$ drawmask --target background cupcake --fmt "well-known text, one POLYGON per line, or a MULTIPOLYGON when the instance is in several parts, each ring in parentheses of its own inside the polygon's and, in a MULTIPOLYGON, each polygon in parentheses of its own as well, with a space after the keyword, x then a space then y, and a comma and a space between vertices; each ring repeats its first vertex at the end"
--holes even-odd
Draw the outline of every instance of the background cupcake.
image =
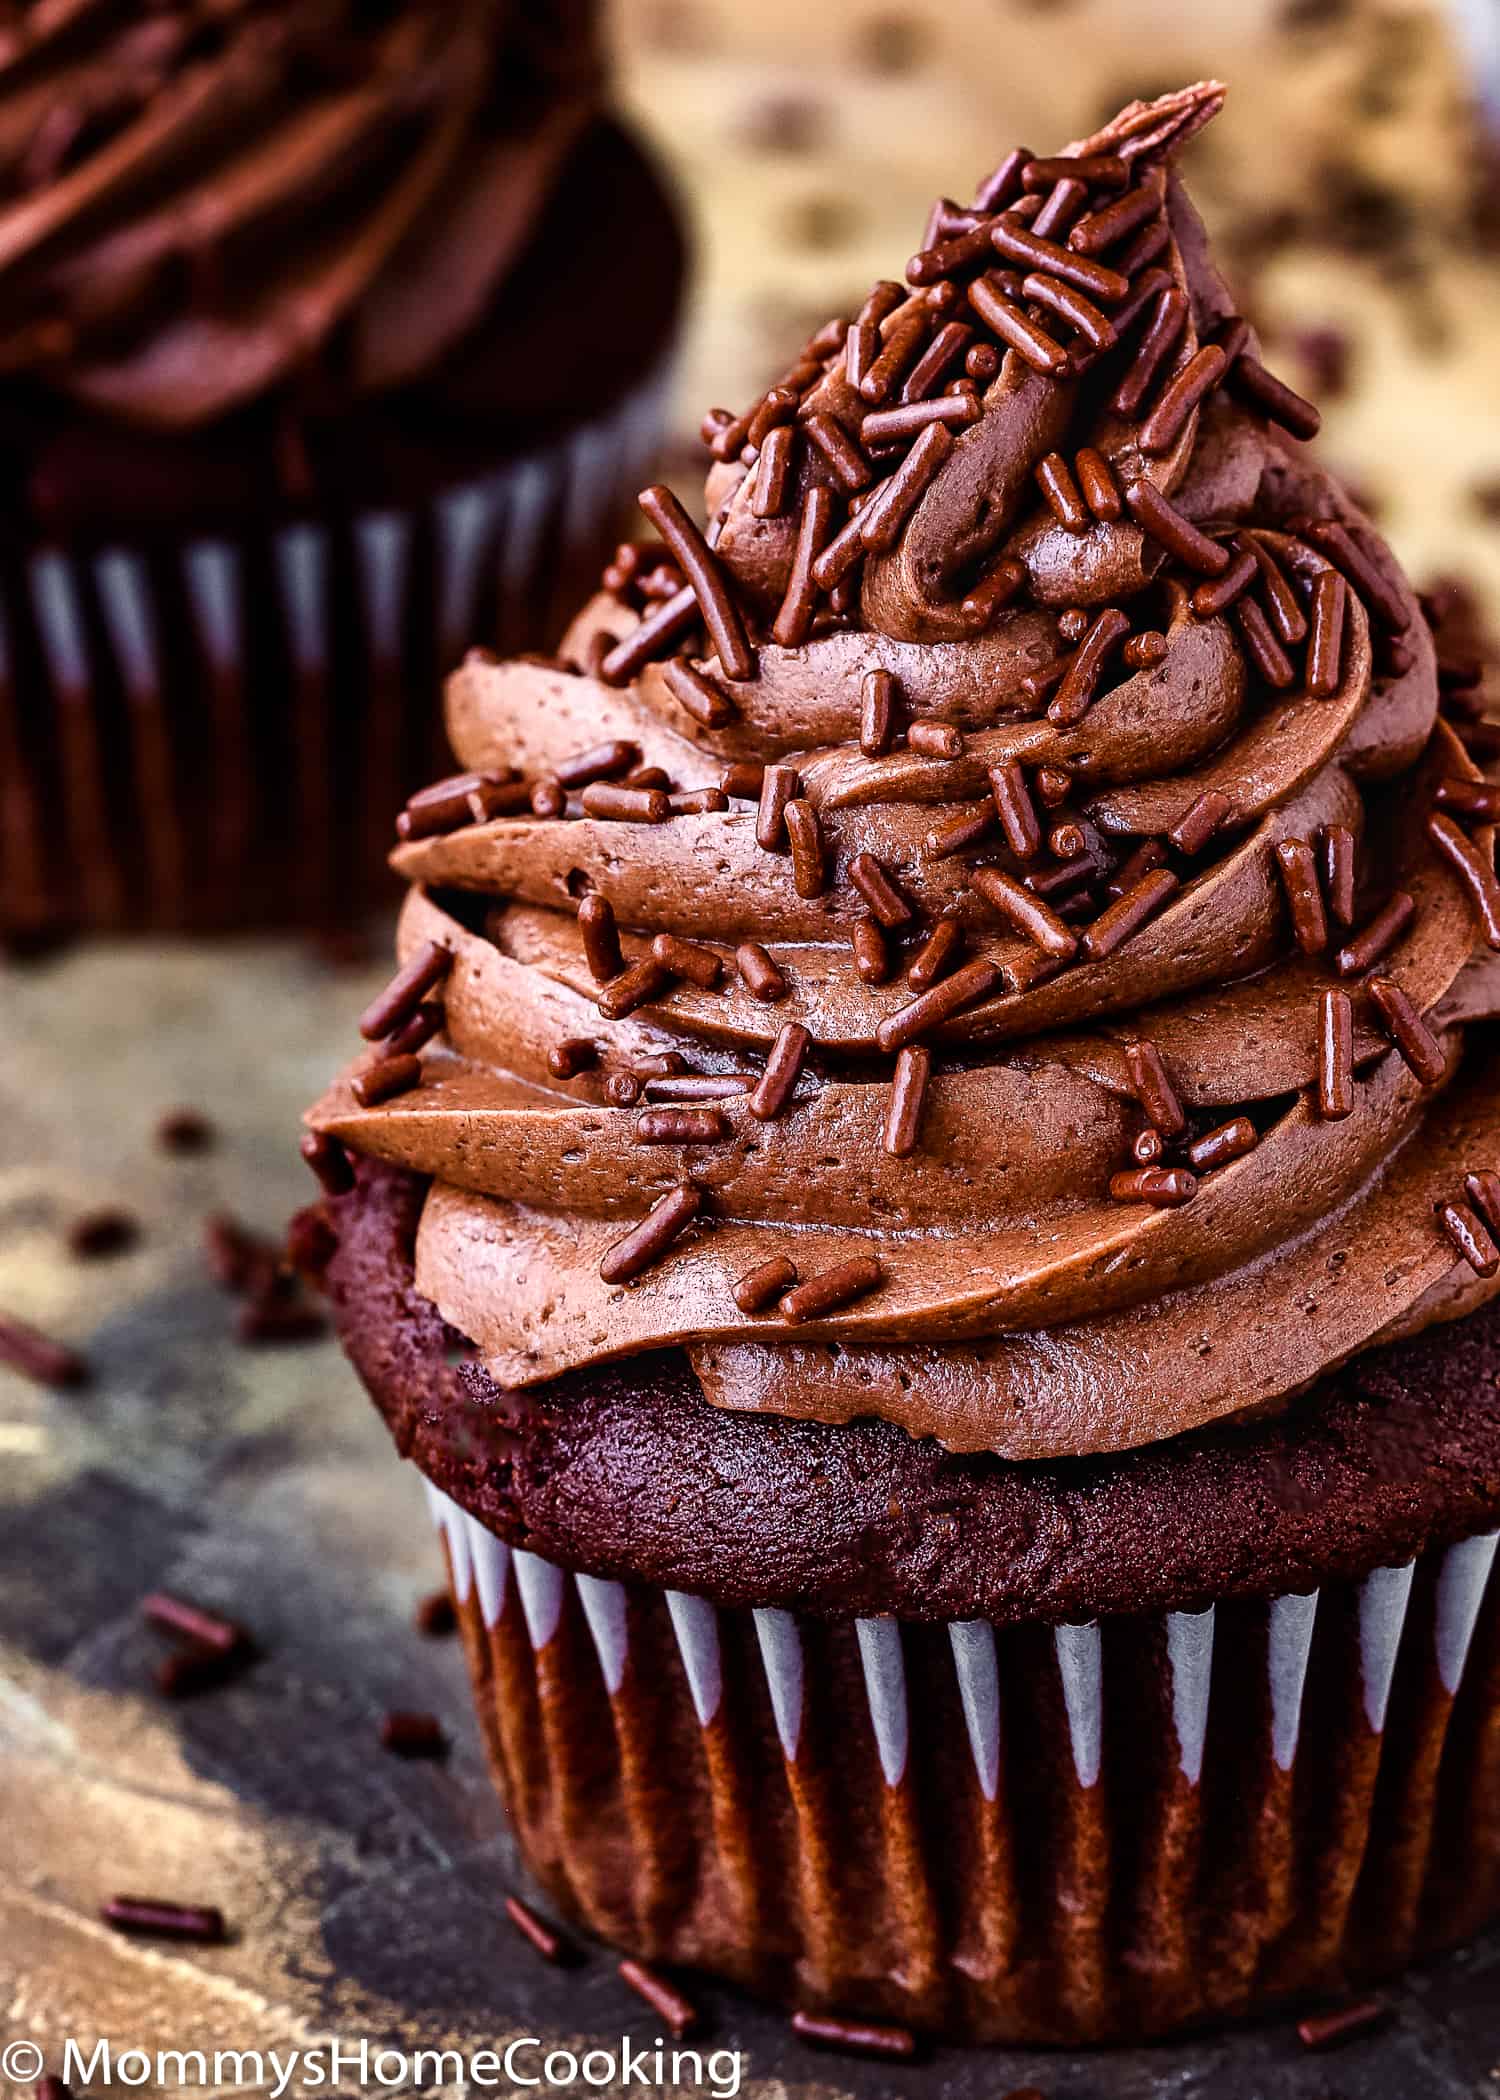
POLYGON ((1 929, 13 937, 76 925, 189 927, 347 920, 379 893, 390 808, 433 767, 437 680, 476 635, 527 648, 556 639, 559 588, 598 567, 618 494, 636 481, 654 443, 660 378, 679 297, 683 251, 671 208, 639 150, 607 114, 593 7, 275 4, 165 9, 140 16, 21 9, 0 43, 0 120, 7 192, 0 202, 0 442, 11 480, 0 580, 1 929))
POLYGON ((849 2010, 980 2039, 1097 2040, 1161 2032, 1370 1977, 1471 1930, 1498 1907, 1495 1325, 1500 1148, 1489 1040, 1500 907, 1468 689, 1370 523, 1302 449, 1318 414, 1263 366, 1172 167, 1223 95, 1212 83, 1127 110, 1059 160, 1012 154, 967 202, 939 199, 908 271, 823 328, 746 412, 708 415, 707 537, 661 487, 641 499, 659 533, 578 617, 561 664, 470 662, 449 688, 457 762, 534 783, 529 812, 491 818, 473 788, 411 805, 399 976, 360 1024, 374 1048, 314 1110, 307 1152, 334 1199, 334 1312, 357 1369, 436 1496, 492 1756, 529 1860, 560 1904, 639 1953, 711 1967, 804 2008, 849 2010))

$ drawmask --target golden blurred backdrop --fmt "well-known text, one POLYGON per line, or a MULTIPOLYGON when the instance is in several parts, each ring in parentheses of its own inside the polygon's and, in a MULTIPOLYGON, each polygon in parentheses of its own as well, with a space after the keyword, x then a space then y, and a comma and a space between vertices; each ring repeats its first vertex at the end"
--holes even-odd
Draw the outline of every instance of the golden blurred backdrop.
POLYGON ((616 47, 625 102, 672 168, 696 230, 698 275, 675 396, 673 468, 686 483, 697 473, 696 424, 709 404, 744 405, 814 325, 857 302, 874 278, 900 273, 936 193, 962 194, 1013 143, 1054 151, 1130 98, 1214 74, 1232 90, 1224 116, 1190 151, 1188 179, 1239 291, 1283 373, 1324 407, 1323 451, 1380 519, 1421 581, 1454 572, 1482 584, 1493 615, 1500 604, 1500 147, 1484 133, 1460 0, 1056 0, 616 0, 616 47))

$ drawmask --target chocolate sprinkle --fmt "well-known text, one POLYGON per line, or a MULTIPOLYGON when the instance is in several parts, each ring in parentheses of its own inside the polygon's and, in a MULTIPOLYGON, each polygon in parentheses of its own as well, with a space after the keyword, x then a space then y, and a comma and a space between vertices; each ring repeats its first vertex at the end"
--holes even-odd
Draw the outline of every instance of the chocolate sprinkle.
POLYGON ((1271 420, 1279 424, 1297 439, 1308 440, 1317 435, 1321 427, 1321 416, 1317 408, 1272 374, 1257 359, 1242 353, 1231 367, 1230 380, 1235 389, 1271 420))
POLYGON ((615 645, 601 661, 597 674, 601 682, 612 687, 623 687, 651 660, 687 635, 699 622, 698 602, 691 585, 685 585, 680 591, 654 608, 629 635, 615 645))
POLYGON ((453 952, 441 943, 429 940, 419 945, 380 995, 366 1008, 358 1023, 359 1032, 368 1041, 375 1041, 388 1035, 411 1018, 427 993, 446 977, 453 965, 453 952))
POLYGON ((1059 378, 1067 371, 1070 355, 1057 340, 1029 318, 1023 309, 1007 298, 992 274, 978 279, 969 287, 968 298, 976 313, 996 335, 1036 370, 1059 378))
POLYGON ((1186 1117, 1166 1066, 1155 1044, 1142 1038, 1127 1048, 1127 1065, 1134 1094, 1153 1124, 1168 1138, 1179 1136, 1186 1127, 1186 1117))
POLYGON ((1103 454, 1093 447, 1079 449, 1074 462, 1074 472, 1085 501, 1094 517, 1105 522, 1117 522, 1123 514, 1123 498, 1112 467, 1103 454))
POLYGON ((998 562, 964 595, 960 605, 961 614, 974 631, 981 632, 988 628, 995 616, 1018 592, 1026 580, 1026 569, 1015 559, 1005 558, 998 562))
POLYGON ((711 949, 666 933, 654 936, 651 948, 652 958, 674 975, 687 980, 703 990, 712 990, 718 985, 723 973, 723 962, 719 955, 711 949))
POLYGON ((1313 521, 1306 528, 1306 537, 1325 554, 1344 575, 1392 633, 1399 635, 1408 631, 1410 620, 1405 604, 1399 594, 1345 526, 1333 521, 1313 521))
POLYGON ((422 1065, 414 1054, 378 1058, 353 1076, 350 1082, 351 1091, 360 1106, 368 1109, 419 1085, 422 1077, 422 1065))
POLYGON ((861 852, 850 861, 848 869, 850 879, 882 927, 891 930, 909 923, 914 916, 911 904, 896 885, 879 859, 871 853, 861 852))
POLYGON ((851 932, 851 943, 856 973, 862 982, 869 985, 878 985, 887 982, 891 974, 891 961, 886 941, 878 923, 872 919, 862 919, 856 922, 851 932))
POLYGON ((1310 845, 1304 840, 1294 838, 1280 841, 1275 848, 1275 856, 1288 904, 1294 937, 1303 954, 1316 955, 1325 952, 1329 939, 1329 925, 1314 854, 1310 845))
POLYGON ((739 945, 736 951, 736 966, 748 992, 763 1003, 776 1003, 787 996, 790 988, 785 977, 765 948, 759 943, 748 941, 739 945))
POLYGON ((802 426, 808 437, 822 455, 836 479, 847 492, 855 493, 869 486, 874 472, 857 444, 834 418, 822 413, 813 413, 806 418, 802 426))
POLYGON ((1207 790, 1188 807, 1166 835, 1168 843, 1176 850, 1189 857, 1199 855, 1232 815, 1232 805, 1228 797, 1218 790, 1207 790))
POLYGON ((1146 875, 1112 903, 1083 932, 1080 943, 1084 956, 1090 961, 1100 961, 1113 954, 1134 936, 1146 922, 1168 903, 1180 886, 1178 877, 1169 870, 1158 869, 1146 875))
POLYGON ((859 737, 861 752, 868 757, 878 757, 888 753, 895 731, 898 688, 894 675, 882 668, 864 673, 861 686, 861 716, 859 737))
POLYGON ((596 1004, 601 1015, 610 1020, 624 1019, 643 1005, 656 1001, 669 991, 671 981, 668 973, 654 957, 646 957, 627 968, 600 989, 596 995, 596 1004))
POLYGON ((800 645, 810 632, 817 599, 815 564, 827 544, 832 525, 835 502, 834 493, 825 483, 813 483, 804 496, 796 544, 784 597, 772 626, 772 638, 780 647, 790 649, 800 645))
POLYGON ((1211 618, 1227 610, 1259 577, 1260 569, 1254 553, 1247 547, 1241 550, 1220 577, 1198 585, 1192 593, 1191 602, 1193 613, 1200 619, 1211 618))
POLYGON ((999 869, 981 867, 970 876, 970 886, 1013 927, 1044 954, 1059 961, 1070 961, 1078 950, 1078 937, 1051 908, 1013 876, 999 869))
POLYGON ((1141 423, 1137 440, 1140 450, 1149 457, 1164 454, 1173 448, 1200 404, 1224 376, 1227 362, 1223 350, 1213 345, 1204 345, 1166 382, 1152 409, 1141 423))
POLYGON ((955 725, 932 721, 922 721, 910 724, 907 731, 908 748, 923 756, 951 760, 961 756, 964 748, 963 734, 955 725))
POLYGON ((880 1023, 876 1031, 876 1046, 885 1053, 893 1052, 931 1032, 964 1010, 990 996, 1004 980, 999 964, 977 958, 938 984, 921 993, 906 1006, 880 1023))
POLYGON ((1344 979, 1362 975, 1386 955, 1402 936, 1415 916, 1415 901, 1407 891, 1399 890, 1394 892, 1376 914, 1335 956, 1334 964, 1337 974, 1344 979))
POLYGON ((770 1121, 779 1117, 790 1103, 812 1039, 807 1029, 799 1023, 788 1022, 780 1030, 773 1045, 760 1080, 747 1102, 750 1113, 759 1121, 770 1121))
POLYGON ((1330 696, 1338 690, 1342 667, 1342 642, 1347 612, 1348 586, 1342 574, 1331 570, 1319 576, 1314 587, 1311 634, 1307 665, 1307 684, 1310 691, 1320 696, 1330 696))
POLYGON ((639 746, 627 740, 612 740, 579 752, 556 768, 555 777, 560 786, 569 790, 582 789, 596 782, 610 780, 629 773, 639 764, 642 756, 639 746))
POLYGON ((103 1206, 80 1214, 67 1227, 66 1242, 70 1253, 81 1259, 109 1258, 129 1250, 139 1237, 139 1225, 133 1214, 117 1206, 103 1206))
POLYGON ((884 552, 894 545, 904 521, 953 449, 953 435, 945 425, 935 422, 922 431, 894 473, 878 486, 859 516, 859 538, 869 551, 884 552))
POLYGON ((1200 1173, 1213 1171, 1249 1153, 1259 1141, 1254 1124, 1244 1115, 1227 1121, 1189 1145, 1187 1156, 1192 1167, 1200 1173))
POLYGON ((1129 619, 1118 608, 1107 608, 1099 613, 1069 662, 1047 711, 1049 720, 1058 726, 1072 727, 1082 720, 1092 705, 1109 656, 1129 631, 1129 619))
POLYGON ((110 1899, 101 1909, 101 1920, 112 1929, 126 1935, 160 1938, 186 1943, 206 1945, 222 1944, 227 1936, 222 1913, 215 1907, 186 1905, 151 1897, 120 1895, 110 1899))
POLYGON ((903 2061, 912 2059, 917 2052, 914 2033, 905 2027, 850 2020, 798 2011, 790 2022, 794 2034, 814 2047, 886 2060, 903 2061))
POLYGON ((1139 1167, 1112 1176, 1109 1193, 1116 1201, 1143 1202, 1159 1208, 1178 1207, 1191 1200, 1197 1191, 1197 1178, 1188 1170, 1153 1167, 1139 1167))
POLYGON ((1435 797, 1437 807, 1471 818, 1489 822, 1500 819, 1500 786, 1489 782, 1450 778, 1438 782, 1435 797))
POLYGON ((751 511, 757 518, 778 517, 785 510, 798 434, 791 424, 782 424, 768 432, 761 450, 751 498, 751 511))
POLYGON ((641 509, 654 524, 677 559, 694 594, 725 674, 735 681, 747 681, 756 677, 757 662, 721 567, 701 533, 670 489, 660 483, 643 490, 638 499, 641 509))
POLYGON ((1091 521, 1091 514, 1067 464, 1059 452, 1053 451, 1045 456, 1035 470, 1035 479, 1054 516, 1066 531, 1076 534, 1084 533, 1091 521))
POLYGON ((1465 1193, 1493 1236, 1500 1238, 1500 1174, 1489 1170, 1468 1173, 1465 1178, 1465 1193))
POLYGON ((1093 261, 1067 247, 1060 246, 1024 226, 1013 214, 1002 215, 991 230, 991 242, 998 254, 1031 270, 1040 270, 1074 285, 1092 297, 1107 303, 1123 300, 1130 291, 1129 279, 1122 273, 1093 261))
POLYGON ((1130 366, 1115 392, 1112 405, 1117 414, 1127 418, 1135 418, 1161 366, 1173 349, 1187 324, 1188 298, 1177 286, 1168 284, 1158 293, 1152 316, 1130 366))
POLYGON ((732 1134, 727 1120, 721 1111, 713 1108, 655 1107, 641 1113, 635 1127, 635 1142, 644 1145, 710 1145, 725 1142, 732 1134))
POLYGON ((924 837, 921 850, 927 859, 940 859, 956 855, 991 834, 996 827, 996 812, 990 804, 978 803, 961 808, 940 820, 924 837))
POLYGON ((1371 1999, 1357 2002, 1324 2014, 1305 2017, 1298 2022, 1297 2031, 1300 2040, 1309 2051, 1323 2050, 1370 2033, 1388 2018, 1387 2007, 1379 2001, 1371 1999))
POLYGON ((1324 879, 1329 913, 1336 924, 1344 928, 1352 926, 1355 907, 1355 859, 1356 843, 1353 831, 1344 825, 1323 826, 1320 833, 1324 879))
POLYGON ((748 1273, 734 1285, 732 1295, 739 1310, 748 1315, 754 1315, 767 1310, 797 1282, 797 1269, 789 1257, 772 1257, 748 1273))
POLYGON ((1042 840, 1040 821, 1027 784, 1025 772, 1019 761, 1010 761, 988 769, 995 810, 1008 845, 1017 859, 1024 863, 1034 860, 1041 850, 1042 840))
POLYGON ((1295 669, 1276 636, 1259 602, 1253 598, 1241 597, 1234 604, 1233 615, 1252 663, 1260 677, 1274 690, 1284 690, 1295 684, 1295 669))
POLYGON ((620 1961, 618 1972, 625 1983, 653 2009, 667 2026, 675 2039, 681 2040, 693 2030, 698 2020, 698 2013, 692 2002, 656 1970, 633 1958, 620 1961))
POLYGON ((856 1256, 797 1285, 780 1300, 780 1314, 789 1324, 798 1325, 825 1317, 840 1310, 879 1287, 885 1280, 884 1265, 875 1256, 856 1256))
POLYGON ((1485 943, 1493 950, 1500 950, 1500 884, 1490 861, 1450 818, 1435 812, 1428 820, 1428 833, 1433 843, 1459 878, 1479 919, 1485 943))
POLYGON ((594 892, 581 899, 577 916, 587 966, 596 982, 607 983, 622 972, 624 964, 613 907, 602 895, 594 892))
POLYGON ((1147 533, 1187 567, 1205 576, 1218 577, 1229 565, 1231 557, 1227 549, 1201 532, 1148 480, 1141 478, 1127 487, 1125 500, 1134 517, 1147 533))
POLYGON ((1317 1086, 1319 1115, 1326 1120, 1340 1120, 1351 1114, 1354 1106, 1353 1085, 1353 1030, 1352 1003, 1347 992, 1331 989, 1322 991, 1319 998, 1319 1060, 1317 1086))
POLYGON ((937 922, 928 938, 912 958, 907 971, 907 980, 914 991, 921 992, 936 984, 956 962, 963 946, 962 930, 957 920, 951 917, 944 917, 937 922))
POLYGON ((582 806, 585 815, 598 821, 643 824, 658 824, 668 821, 672 814, 670 798, 661 788, 640 788, 605 782, 596 782, 583 789, 582 806))
POLYGON ((380 1729, 380 1744, 387 1751, 407 1759, 440 1759, 448 1756, 449 1744, 440 1722, 431 1713, 397 1710, 385 1714, 380 1729))
POLYGON ((683 659, 673 657, 663 666, 663 678, 672 694, 693 720, 710 729, 723 728, 739 714, 738 706, 703 673, 683 659))
POLYGON ((721 777, 721 790, 729 798, 758 802, 762 792, 765 767, 757 762, 736 761, 726 767, 721 777))
POLYGON ((503 1907, 512 1925, 542 1959, 555 1965, 565 1965, 576 1959, 576 1952, 568 1941, 526 1904, 514 1895, 506 1895, 503 1907))
POLYGON ((1275 558, 1254 534, 1236 535, 1235 545, 1250 551, 1258 562, 1272 626, 1283 644, 1294 647, 1307 638, 1308 620, 1293 586, 1275 558))
POLYGON ((1479 1218, 1465 1208, 1452 1202, 1443 1202, 1438 1209, 1439 1220, 1459 1254, 1480 1277, 1488 1278, 1500 1271, 1500 1248, 1479 1218))
POLYGON ((799 795, 786 804, 784 818, 791 854, 794 887, 798 896, 806 901, 822 896, 827 887, 828 879, 821 828, 816 811, 810 801, 799 795))
POLYGON ((1442 1047, 1403 987, 1393 979, 1381 976, 1371 976, 1366 987, 1388 1033, 1404 1061, 1423 1086, 1431 1088, 1441 1084, 1446 1075, 1447 1063, 1442 1047))
POLYGON ((756 841, 762 850, 774 853, 785 853, 788 849, 785 815, 788 804, 800 794, 800 781, 796 769, 787 765, 778 764, 765 767, 763 775, 756 826, 756 841))
POLYGON ((639 1224, 606 1251, 599 1264, 599 1274, 606 1284, 621 1284, 634 1280, 659 1261, 700 1213, 703 1201, 701 1190, 689 1182, 664 1195, 639 1224))
POLYGON ((909 1156, 918 1147, 927 1091, 931 1074, 931 1053, 924 1047, 909 1044, 899 1052, 883 1130, 883 1144, 887 1153, 897 1158, 909 1156))

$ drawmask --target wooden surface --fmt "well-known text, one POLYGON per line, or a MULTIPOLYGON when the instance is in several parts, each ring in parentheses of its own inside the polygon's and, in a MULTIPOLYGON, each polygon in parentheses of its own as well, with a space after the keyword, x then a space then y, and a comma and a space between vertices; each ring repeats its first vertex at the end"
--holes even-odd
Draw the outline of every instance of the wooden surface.
MULTIPOLYGON (((27 967, 0 965, 0 1305, 78 1343, 96 1367, 90 1388, 61 1396, 0 1376, 0 2042, 32 2035, 54 2053, 64 2033, 146 2046, 271 2047, 332 2032, 410 2045, 534 2033, 613 2045, 657 2032, 600 1949, 573 1975, 547 1970, 508 1932, 498 1910, 516 1867, 480 1757, 457 1648, 419 1639, 411 1608, 438 1573, 419 1495, 332 1344, 253 1352, 231 1340, 232 1308, 204 1273, 201 1220, 223 1206, 270 1232, 308 1189, 294 1150, 295 1118, 353 1043, 353 1017, 384 969, 328 971, 288 943, 91 949, 27 967), (249 1621, 265 1659, 233 1688, 168 1705, 151 1685, 159 1650, 136 1606, 157 1585, 183 1590, 249 1621), (122 1887, 222 1904, 233 1932, 225 1949, 175 1952, 114 1939, 96 1923, 97 1904, 122 1887), (438 1710, 455 1740, 446 1766, 401 1765, 376 1747, 380 1715, 395 1704, 438 1710), (143 1227, 135 1251, 87 1267, 65 1251, 69 1221, 100 1202, 126 1202, 143 1227), (181 1100, 210 1110, 221 1139, 199 1160, 169 1159, 151 1135, 160 1111, 181 1100)), ((1325 449, 1371 495, 1419 575, 1456 569, 1500 591, 1500 499, 1486 512, 1485 484, 1500 485, 1496 258, 1472 237, 1477 150, 1441 22, 1425 8, 1298 2, 1292 30, 1259 4, 877 0, 619 0, 619 47, 626 98, 674 166, 697 222, 701 276, 678 388, 676 467, 697 471, 689 434, 708 402, 742 403, 808 328, 902 265, 935 190, 964 190, 1008 144, 1059 145, 1130 94, 1216 71, 1232 84, 1230 112, 1195 157, 1196 187, 1291 378, 1308 383, 1307 331, 1337 329, 1350 384, 1330 402, 1325 449)), ((1027 2085, 1055 2100, 1476 2100, 1500 2088, 1500 1939, 1493 1938, 1394 1993, 1395 2024, 1331 2058, 1307 2057, 1287 2021, 1179 2047, 1077 2059, 949 2052, 900 2073, 806 2055, 775 2017, 708 1990, 716 2046, 742 2046, 753 2100, 854 2095, 990 2100, 1027 2085)))

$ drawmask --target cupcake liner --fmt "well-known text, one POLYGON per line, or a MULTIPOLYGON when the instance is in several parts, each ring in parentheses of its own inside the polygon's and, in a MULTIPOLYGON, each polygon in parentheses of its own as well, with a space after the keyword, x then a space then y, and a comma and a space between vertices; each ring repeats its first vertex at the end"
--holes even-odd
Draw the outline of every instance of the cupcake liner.
POLYGON ((638 488, 655 456, 667 375, 663 366, 601 420, 428 503, 164 544, 3 551, 0 564, 0 933, 21 934, 73 927, 203 929, 242 924, 344 924, 391 892, 385 864, 395 814, 408 791, 445 769, 440 681, 476 640, 510 652, 551 645, 617 537, 613 502, 638 488))
POLYGON ((430 1485, 489 1751, 526 1860, 557 1904, 605 1937, 652 1959, 711 1969, 783 2002, 899 2020, 976 2040, 1054 2042, 1135 2037, 1250 2013, 1290 1997, 1346 1989, 1464 1936, 1500 1908, 1500 1585, 1494 1532, 1316 1593, 1058 1628, 820 1620, 778 1609, 725 1611, 684 1593, 573 1574, 504 1544, 430 1485))

